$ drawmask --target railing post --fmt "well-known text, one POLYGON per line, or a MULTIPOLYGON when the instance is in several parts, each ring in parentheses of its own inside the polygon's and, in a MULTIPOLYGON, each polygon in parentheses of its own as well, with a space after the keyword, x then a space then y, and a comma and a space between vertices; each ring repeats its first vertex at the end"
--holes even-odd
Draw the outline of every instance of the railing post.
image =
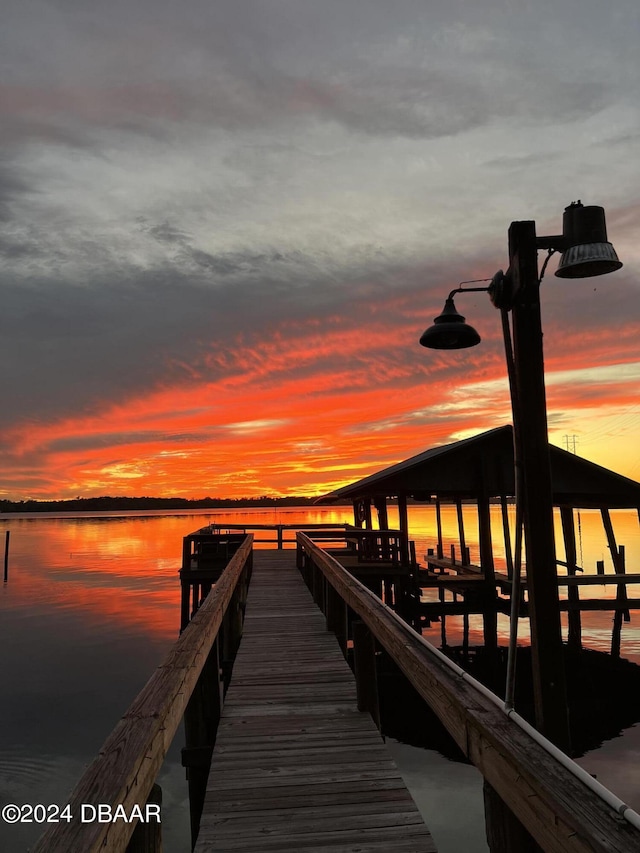
POLYGON ((345 659, 348 657, 348 607, 346 603, 338 593, 336 593, 337 600, 336 603, 335 632, 336 636, 345 659))
POLYGON ((181 621, 180 630, 181 632, 188 626, 190 619, 190 585, 188 580, 182 579, 181 582, 181 621))
POLYGON ((192 847, 198 835, 214 743, 223 703, 223 682, 221 678, 220 653, 220 645, 218 637, 214 643, 184 714, 185 734, 186 745, 182 752, 182 764, 186 767, 189 793, 192 847))
POLYGON ((311 571, 311 590, 313 599, 316 604, 319 602, 321 593, 321 584, 322 574, 315 562, 312 562, 311 571))
POLYGON ((491 853, 535 853, 545 853, 485 779, 483 789, 484 796, 486 832, 487 840, 491 853))
MULTIPOLYGON (((162 790, 159 785, 154 784, 147 800, 146 806, 157 806, 158 820, 139 821, 126 848, 126 853, 162 853, 162 837, 160 811, 162 800, 162 790)), ((151 810, 147 809, 149 815, 151 810)))
POLYGON ((339 606, 339 597, 332 585, 328 583, 326 598, 326 608, 325 613, 327 630, 335 634, 337 625, 339 606))
POLYGON ((356 683, 358 711, 369 712, 378 729, 380 729, 380 716, 377 677, 375 640, 367 625, 362 620, 354 620, 352 624, 354 649, 354 667, 356 683))

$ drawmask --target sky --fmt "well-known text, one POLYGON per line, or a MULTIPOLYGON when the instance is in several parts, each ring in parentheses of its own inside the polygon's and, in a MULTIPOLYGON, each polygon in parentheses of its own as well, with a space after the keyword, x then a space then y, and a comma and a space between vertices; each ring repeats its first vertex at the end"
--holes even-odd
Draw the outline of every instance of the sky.
POLYGON ((321 494, 433 446, 464 438, 511 421, 499 314, 483 292, 460 295, 455 304, 483 338, 475 349, 452 352, 423 349, 417 342, 459 281, 486 278, 508 266, 507 231, 512 220, 535 220, 538 235, 561 233, 563 208, 577 200, 606 208, 608 235, 625 266, 608 276, 573 281, 556 278, 551 258, 541 288, 550 441, 635 479, 640 478, 640 284, 640 143, 640 8, 636 0, 477 0, 180 0, 6 0, 0 41, 0 497, 45 499, 113 495, 244 496, 321 494))

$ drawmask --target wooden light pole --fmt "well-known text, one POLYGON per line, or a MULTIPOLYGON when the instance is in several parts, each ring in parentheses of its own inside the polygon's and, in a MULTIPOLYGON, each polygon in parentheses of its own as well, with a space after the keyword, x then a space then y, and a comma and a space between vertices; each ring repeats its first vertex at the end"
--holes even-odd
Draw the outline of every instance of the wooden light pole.
POLYGON ((517 496, 525 534, 533 664, 533 687, 537 728, 564 751, 569 751, 569 730, 554 539, 553 498, 548 441, 537 249, 563 252, 556 274, 559 278, 579 278, 605 274, 623 266, 607 239, 604 209, 597 206, 584 206, 578 201, 565 208, 562 235, 537 237, 534 221, 512 222, 509 231, 509 269, 506 275, 498 271, 487 288, 456 288, 449 294, 442 312, 420 338, 422 346, 438 349, 458 349, 474 346, 480 342, 480 336, 457 311, 452 298, 457 292, 487 290, 494 305, 502 311, 514 424, 517 496), (507 312, 511 312, 513 340, 511 344, 507 312))
POLYGON ((534 700, 537 728, 557 746, 568 753, 570 746, 568 716, 557 577, 553 513, 553 499, 549 453, 535 223, 530 221, 512 223, 509 230, 510 274, 515 295, 512 307, 513 353, 518 402, 513 407, 514 429, 518 438, 523 472, 522 493, 531 638, 534 700))

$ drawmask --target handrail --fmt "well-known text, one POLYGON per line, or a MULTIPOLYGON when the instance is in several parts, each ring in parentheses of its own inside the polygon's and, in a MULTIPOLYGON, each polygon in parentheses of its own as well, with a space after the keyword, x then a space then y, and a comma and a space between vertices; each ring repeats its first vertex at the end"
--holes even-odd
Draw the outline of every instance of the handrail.
POLYGON ((276 536, 269 538, 254 536, 254 544, 260 544, 277 545, 278 549, 282 549, 285 543, 290 544, 295 544, 295 535, 298 531, 303 530, 322 532, 341 531, 342 535, 352 527, 347 523, 271 523, 267 524, 255 523, 240 524, 234 523, 227 524, 223 522, 218 523, 214 521, 186 537, 185 540, 196 541, 207 537, 222 531, 226 532, 273 531, 276 536), (292 537, 285 536, 289 532, 294 533, 292 537))
POLYGON ((202 605, 161 664, 129 707, 104 744, 99 754, 86 771, 68 800, 72 821, 57 823, 41 837, 32 853, 118 853, 125 850, 135 826, 123 820, 107 823, 94 822, 81 823, 81 804, 121 804, 128 815, 136 804, 143 809, 163 761, 223 622, 225 614, 252 553, 253 536, 247 535, 202 605))
POLYGON ((435 712, 463 752, 478 768, 488 783, 546 852, 553 853, 632 853, 640 848, 640 833, 630 811, 627 822, 622 819, 618 803, 608 804, 577 774, 568 769, 568 758, 562 763, 536 738, 510 718, 468 676, 433 646, 405 623, 373 593, 344 569, 336 559, 319 548, 305 534, 297 534, 298 546, 324 576, 346 605, 354 611, 403 672, 417 691, 435 712))

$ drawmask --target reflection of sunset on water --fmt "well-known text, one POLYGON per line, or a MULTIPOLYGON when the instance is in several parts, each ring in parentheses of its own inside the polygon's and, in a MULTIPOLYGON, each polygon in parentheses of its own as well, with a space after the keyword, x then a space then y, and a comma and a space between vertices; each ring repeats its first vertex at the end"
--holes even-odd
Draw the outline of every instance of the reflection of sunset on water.
MULTIPOLYGON (((179 592, 178 571, 180 566, 182 537, 207 523, 234 524, 343 523, 352 519, 351 506, 233 510, 223 510, 200 515, 192 514, 58 518, 7 519, 13 530, 12 561, 25 560, 24 569, 14 567, 11 582, 39 600, 46 597, 48 607, 75 610, 86 618, 97 618, 160 636, 173 637, 178 627, 179 592)), ((592 510, 575 512, 579 566, 584 565, 584 575, 596 575, 596 561, 604 560, 606 574, 614 572, 599 512, 592 510)), ((612 519, 618 545, 626 546, 626 572, 640 572, 640 537, 636 512, 612 511, 612 519)), ((416 504, 409 507, 409 527, 419 562, 423 562, 427 548, 436 546, 435 507, 416 504)), ((610 649, 613 611, 582 613, 584 645, 601 650, 610 649)), ((640 661, 640 615, 631 612, 631 622, 622 624, 622 654, 640 661)), ((504 538, 499 507, 492 507, 492 537, 497 571, 505 571, 504 538)), ((457 517, 455 506, 442 507, 443 539, 446 553, 453 543, 459 553, 457 517)), ((472 563, 478 560, 478 534, 475 507, 464 506, 465 535, 472 563)), ((580 598, 616 598, 616 584, 580 587, 580 598)), ((462 617, 448 616, 446 622, 446 635, 449 645, 462 642, 462 617)), ((470 643, 482 644, 482 617, 470 616, 470 643)), ((506 645, 509 631, 508 617, 498 615, 499 642, 506 645)), ((565 559, 560 521, 556 517, 556 541, 559 560, 565 559)), ((424 635, 439 645, 441 625, 434 623, 424 635)), ((519 620, 519 641, 526 644, 529 635, 527 620, 519 620)), ((389 522, 392 527, 398 523, 396 506, 389 505, 389 522)), ((640 585, 629 585, 629 597, 640 597, 640 585)), ((565 612, 561 617, 566 638, 567 620, 565 612)), ((566 587, 560 587, 560 598, 566 598, 566 587)), ((509 512, 512 528, 515 514, 511 506, 509 512)), ((436 592, 427 592, 425 601, 434 596, 436 592)), ((559 575, 567 574, 560 566, 559 575)), ((272 533, 259 533, 268 538, 272 533)))
POLYGON ((11 593, 24 593, 24 606, 45 606, 50 610, 73 611, 89 624, 110 624, 131 631, 173 638, 179 627, 179 593, 178 574, 181 556, 181 538, 204 519, 193 520, 190 516, 75 518, 33 518, 10 521, 12 531, 11 564, 11 593))

